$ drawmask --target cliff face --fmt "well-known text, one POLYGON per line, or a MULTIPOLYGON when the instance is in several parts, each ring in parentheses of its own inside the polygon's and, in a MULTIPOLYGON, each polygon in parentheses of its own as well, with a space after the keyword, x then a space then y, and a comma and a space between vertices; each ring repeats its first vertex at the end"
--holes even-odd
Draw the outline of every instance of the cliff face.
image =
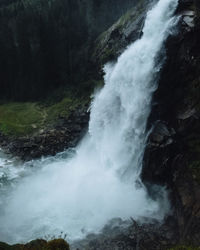
MULTIPOLYGON (((199 1, 191 0, 180 0, 176 15, 180 15, 180 19, 178 27, 174 34, 170 36, 166 43, 166 59, 160 76, 159 85, 154 97, 151 115, 149 119, 148 128, 152 128, 144 158, 144 167, 142 175, 142 179, 149 189, 150 193, 155 192, 150 187, 154 184, 164 185, 168 188, 173 212, 173 220, 176 222, 171 231, 176 230, 176 241, 188 244, 191 243, 195 245, 200 245, 200 141, 200 45, 200 5, 199 1)), ((141 34, 141 30, 143 23, 143 16, 145 9, 141 2, 140 6, 121 19, 97 40, 97 44, 94 54, 94 60, 100 64, 116 58, 130 42, 138 38, 141 34)))
POLYGON ((96 37, 111 25, 124 13, 130 8, 134 6, 134 1, 128 0, 121 1, 119 0, 102 1, 90 0, 61 0, 57 1, 53 0, 24 0, 11 0, 7 1, 1 0, 0 3, 0 73, 1 77, 0 86, 1 90, 0 95, 0 99, 25 101, 35 100, 46 96, 60 86, 66 86, 69 88, 81 88, 81 83, 89 78, 86 73, 88 65, 89 49, 96 37))
POLYGON ((148 182, 153 183, 164 184, 170 187, 172 204, 177 222, 179 231, 178 232, 180 240, 187 242, 191 241, 199 246, 200 242, 200 227, 200 160, 199 156, 200 150, 200 122, 199 118, 200 104, 200 30, 199 2, 195 1, 180 1, 177 13, 181 15, 178 33, 174 36, 169 38, 166 45, 167 49, 167 58, 162 71, 158 88, 155 94, 152 113, 148 124, 153 126, 153 131, 150 136, 145 158, 145 167, 143 173, 143 179, 148 182))
POLYGON ((95 65, 98 72, 100 71, 105 63, 112 60, 116 60, 117 58, 125 49, 131 42, 133 42, 141 36, 145 17, 146 15, 146 11, 150 5, 148 0, 141 0, 136 3, 134 7, 133 7, 115 23, 105 32, 100 35, 95 42, 91 60, 94 66, 95 65))

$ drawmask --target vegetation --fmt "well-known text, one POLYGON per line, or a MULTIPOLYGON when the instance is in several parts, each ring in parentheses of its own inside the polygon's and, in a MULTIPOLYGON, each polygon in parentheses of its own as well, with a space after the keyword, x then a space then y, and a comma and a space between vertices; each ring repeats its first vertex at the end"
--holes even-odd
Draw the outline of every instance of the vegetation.
POLYGON ((81 84, 81 88, 75 92, 75 91, 70 90, 63 88, 57 90, 49 97, 41 101, 35 102, 8 102, 0 104, 0 132, 5 135, 12 136, 22 136, 31 135, 37 132, 42 129, 55 125, 59 118, 63 118, 67 119, 77 108, 89 105, 91 96, 95 88, 103 87, 103 80, 98 81, 92 80, 91 81, 85 82, 81 84))
POLYGON ((137 7, 137 11, 135 11, 135 8, 133 8, 125 13, 119 20, 117 24, 118 29, 119 28, 123 28, 125 24, 126 26, 127 24, 130 20, 133 22, 135 21, 142 12, 144 12, 144 5, 145 1, 143 0, 142 0, 138 3, 137 7))
POLYGON ((27 134, 33 131, 42 126, 43 114, 42 109, 35 103, 10 103, 6 104, 0 105, 0 131, 7 135, 14 135, 21 134, 19 135, 27 134))
POLYGON ((100 33, 104 31, 122 15, 133 4, 133 0, 125 0, 122 4, 121 0, 110 0, 109 2, 105 0, 88 0, 84 1, 72 0, 0 0, 0 73, 1 77, 0 86, 0 99, 15 101, 36 101, 51 94, 56 89, 65 86, 74 90, 80 87, 80 83, 87 81, 92 78, 90 76, 92 70, 89 65, 89 54, 92 43, 100 33))
POLYGON ((70 250, 69 245, 65 240, 61 239, 54 239, 56 240, 52 240, 48 242, 47 242, 44 240, 39 240, 31 241, 30 243, 23 245, 22 244, 12 245, 12 246, 5 243, 0 242, 0 250, 70 250))
POLYGON ((86 40, 88 35, 86 21, 81 13, 77 13, 78 7, 70 1, 60 0, 61 1, 45 0, 36 1, 30 0, 17 0, 11 1, 10 5, 3 5, 0 9, 0 64, 1 86, 1 91, 0 98, 11 98, 15 100, 33 100, 44 96, 56 88, 63 85, 75 84, 79 80, 74 77, 79 75, 74 73, 78 67, 80 69, 80 64, 84 64, 85 57, 84 56, 85 51, 82 47, 82 40, 86 40), (76 54, 77 48, 81 49, 81 54, 78 60, 76 54), (73 8, 73 12, 68 12, 73 8))
POLYGON ((66 118, 77 108, 80 106, 87 105, 89 102, 89 96, 86 97, 82 96, 72 96, 68 94, 59 101, 54 103, 51 99, 51 102, 48 101, 44 102, 12 102, 0 105, 0 130, 3 134, 11 136, 22 136, 29 135, 55 123, 59 117, 66 118))
POLYGON ((68 243, 65 241, 61 239, 57 239, 47 242, 47 244, 46 248, 43 249, 45 250, 68 250, 70 249, 68 243))

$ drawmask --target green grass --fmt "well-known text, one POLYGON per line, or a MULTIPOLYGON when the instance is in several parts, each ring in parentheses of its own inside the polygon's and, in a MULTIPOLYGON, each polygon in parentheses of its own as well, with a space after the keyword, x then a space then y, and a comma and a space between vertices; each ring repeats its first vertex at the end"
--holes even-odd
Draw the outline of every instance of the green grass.
POLYGON ((75 87, 72 89, 61 88, 56 90, 51 96, 44 100, 39 102, 18 102, 0 103, 0 132, 5 135, 17 137, 22 136, 32 135, 40 130, 56 124, 58 118, 68 118, 77 108, 82 107, 90 103, 90 97, 93 92, 95 88, 101 88, 104 84, 103 80, 96 80, 92 79, 81 83, 77 88, 75 87))
POLYGON ((88 102, 88 100, 84 98, 72 99, 68 97, 66 97, 61 100, 61 101, 50 106, 46 108, 46 112, 47 116, 46 121, 51 123, 55 122, 58 117, 61 117, 68 118, 71 113, 77 108, 84 105, 88 102))
POLYGON ((0 130, 3 134, 8 135, 23 135, 28 134, 31 132, 33 132, 42 126, 43 113, 39 106, 35 103, 18 103, 12 102, 14 103, 11 103, 0 105, 0 130))
POLYGON ((89 102, 89 97, 84 97, 74 98, 67 96, 57 102, 49 104, 43 103, 28 103, 30 102, 23 103, 19 103, 13 102, 0 105, 0 130, 4 135, 13 136, 24 136, 32 134, 46 127, 55 123, 59 117, 68 118, 71 113, 77 108, 84 105, 89 102))

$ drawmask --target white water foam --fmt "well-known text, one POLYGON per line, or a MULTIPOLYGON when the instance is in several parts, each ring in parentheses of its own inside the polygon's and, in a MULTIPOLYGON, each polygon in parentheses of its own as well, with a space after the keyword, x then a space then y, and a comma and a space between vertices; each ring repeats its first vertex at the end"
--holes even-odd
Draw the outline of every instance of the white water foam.
POLYGON ((89 126, 89 132, 77 148, 72 156, 62 157, 62 154, 39 161, 33 161, 34 169, 27 175, 14 184, 14 188, 8 188, 7 193, 0 211, 0 240, 12 243, 44 237, 46 235, 58 235, 61 231, 67 233, 69 239, 78 239, 90 232, 97 232, 111 219, 117 217, 124 219, 132 218, 137 219, 144 216, 161 220, 168 209, 167 202, 163 208, 160 203, 149 198, 145 188, 141 182, 140 177, 142 166, 142 161, 146 139, 146 124, 150 112, 152 95, 158 85, 156 79, 161 66, 157 59, 165 41, 171 29, 176 23, 176 19, 172 17, 177 5, 178 0, 160 0, 147 15, 143 31, 143 36, 128 48, 118 59, 117 64, 105 66, 105 86, 95 97, 91 107, 91 114, 89 126))

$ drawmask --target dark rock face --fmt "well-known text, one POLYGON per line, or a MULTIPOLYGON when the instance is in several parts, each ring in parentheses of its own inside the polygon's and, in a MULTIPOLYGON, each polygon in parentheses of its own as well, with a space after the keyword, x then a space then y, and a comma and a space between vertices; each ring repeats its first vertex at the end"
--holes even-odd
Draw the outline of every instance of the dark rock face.
POLYGON ((106 225, 100 234, 91 234, 87 236, 84 240, 78 241, 71 245, 71 250, 83 249, 92 250, 109 250, 113 249, 118 250, 138 250, 142 249, 147 250, 160 250, 169 249, 170 245, 176 244, 177 238, 176 233, 176 225, 171 217, 167 219, 165 224, 161 225, 155 222, 148 223, 148 219, 146 219, 146 224, 141 225, 137 223, 132 219, 129 227, 125 226, 127 222, 124 222, 120 219, 113 219, 110 225, 106 225))
POLYGON ((104 33, 100 35, 98 39, 96 40, 92 54, 91 65, 95 65, 97 72, 101 71, 103 65, 109 61, 116 60, 119 55, 123 52, 128 45, 138 39, 142 34, 142 30, 146 13, 147 8, 148 10, 148 0, 142 0, 137 2, 133 8, 132 8, 104 33))
MULTIPOLYGON (((140 233, 141 240, 139 244, 137 238, 132 237, 127 232, 123 234, 121 233, 111 239, 102 235, 102 238, 97 237, 90 241, 88 249, 166 249, 172 245, 180 243, 190 244, 200 246, 200 156, 200 74, 200 27, 199 2, 191 0, 180 0, 177 14, 181 16, 177 33, 169 37, 166 43, 166 54, 167 58, 160 76, 159 86, 154 96, 152 112, 149 121, 149 128, 153 127, 148 143, 145 154, 142 178, 148 189, 152 194, 151 186, 154 184, 165 185, 169 191, 169 196, 172 205, 173 215, 171 219, 173 223, 166 222, 155 232, 149 223, 147 226, 147 230, 140 228, 140 233), (148 228, 151 232, 148 238, 148 228)), ((115 60, 129 43, 140 37, 144 18, 145 9, 142 3, 136 7, 142 10, 141 14, 136 15, 136 9, 123 19, 120 20, 115 24, 97 40, 97 45, 93 57, 95 62, 100 65, 110 60, 115 60), (120 25, 124 19, 122 27, 120 25)))
MULTIPOLYGON (((177 235, 171 237, 170 241, 172 245, 179 242, 189 244, 200 245, 200 148, 200 45, 200 2, 193 0, 180 0, 176 14, 180 16, 179 27, 175 34, 170 36, 166 43, 166 60, 160 76, 159 86, 154 96, 152 111, 149 119, 148 128, 152 128, 145 154, 142 178, 151 194, 151 184, 165 185, 168 189, 173 211, 173 219, 176 225, 175 227, 168 228, 168 232, 175 230, 177 235)), ((99 65, 114 59, 120 55, 128 43, 132 42, 141 36, 141 32, 144 18, 145 9, 142 1, 133 12, 120 20, 98 39, 94 57, 99 65), (119 26, 122 21, 122 27, 119 26), (143 11, 136 11, 140 9, 143 11), (142 13, 138 15, 135 13, 142 13)), ((165 249, 165 246, 156 247, 150 244, 146 249, 165 249)))
POLYGON ((200 181, 199 183, 200 171, 199 157, 200 149, 200 122, 199 118, 200 104, 199 100, 200 94, 200 34, 199 11, 199 4, 197 5, 195 1, 180 1, 179 7, 176 13, 182 15, 179 26, 179 32, 174 37, 170 37, 167 42, 167 58, 161 76, 159 86, 155 94, 152 113, 149 119, 149 125, 154 127, 150 136, 145 155, 145 162, 142 177, 146 183, 155 183, 165 185, 169 188, 172 205, 174 212, 174 218, 177 222, 178 228, 179 241, 186 242, 191 242, 196 245, 200 245, 200 181))

